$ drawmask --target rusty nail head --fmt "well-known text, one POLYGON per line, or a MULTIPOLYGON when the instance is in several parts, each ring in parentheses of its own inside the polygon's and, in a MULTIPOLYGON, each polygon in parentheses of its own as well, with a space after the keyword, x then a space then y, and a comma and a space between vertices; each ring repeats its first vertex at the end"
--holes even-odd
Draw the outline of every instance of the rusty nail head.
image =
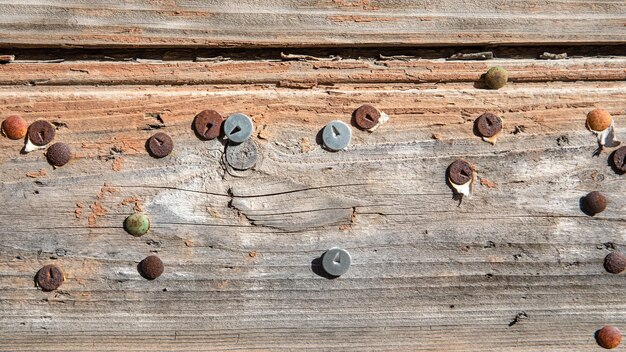
POLYGON ((449 177, 451 182, 457 185, 464 185, 472 179, 473 174, 473 170, 470 164, 466 161, 461 159, 456 159, 449 167, 449 177))
POLYGON ((493 137, 501 131, 502 127, 502 122, 501 118, 494 114, 489 112, 488 112, 479 116, 476 121, 476 125, 477 129, 481 136, 486 137, 493 137))
POLYGON ((35 279, 38 286, 44 291, 52 291, 60 287, 64 279, 63 274, 60 268, 55 265, 46 265, 39 270, 36 275, 35 279))
POLYGON ((615 274, 618 274, 626 270, 626 256, 619 252, 610 252, 605 258, 604 263, 604 267, 607 272, 615 274))
POLYGON ((608 325, 606 325, 596 332, 596 340, 598 344, 602 347, 606 349, 612 349, 617 347, 620 345, 622 337, 620 330, 616 327, 608 325))
POLYGON ((37 120, 30 125, 28 129, 28 138, 34 145, 39 146, 43 146, 49 143, 54 139, 55 135, 55 127, 49 122, 45 120, 37 120))
POLYGON ((149 280, 153 280, 157 278, 162 274, 164 270, 164 266, 162 260, 156 256, 152 255, 142 260, 139 264, 138 267, 140 274, 145 278, 149 280))
POLYGON ((355 123, 360 129, 367 130, 372 128, 377 125, 381 116, 380 111, 374 107, 368 104, 364 104, 354 111, 353 115, 355 123))
POLYGON ((158 158, 162 158, 170 154, 173 149, 173 141, 170 136, 162 132, 158 132, 149 138, 147 147, 150 154, 154 157, 158 158))
POLYGON ((583 199, 583 204, 584 208, 589 214, 594 215, 599 213, 605 210, 607 206, 607 200, 605 196, 601 193, 596 191, 594 191, 587 194, 583 199))
POLYGON ((194 119, 194 129, 199 136, 203 138, 208 140, 213 139, 219 136, 221 131, 222 126, 224 119, 219 113, 213 110, 204 110, 197 114, 194 119))
POLYGON ((9 139, 16 140, 24 138, 27 132, 28 126, 27 122, 20 116, 13 115, 8 117, 3 121, 2 126, 2 131, 9 139))
POLYGON ((64 143, 59 142, 55 143, 49 147, 46 153, 47 160, 54 166, 62 166, 69 162, 71 158, 71 150, 70 146, 64 143))
POLYGON ((613 163, 615 167, 619 170, 623 172, 626 172, 626 146, 623 146, 619 148, 613 153, 613 163))
POLYGON ((610 127, 612 123, 612 118, 610 114, 606 111, 602 109, 594 109, 588 113, 586 123, 587 123, 587 127, 593 131, 597 131, 598 132, 603 131, 610 127))

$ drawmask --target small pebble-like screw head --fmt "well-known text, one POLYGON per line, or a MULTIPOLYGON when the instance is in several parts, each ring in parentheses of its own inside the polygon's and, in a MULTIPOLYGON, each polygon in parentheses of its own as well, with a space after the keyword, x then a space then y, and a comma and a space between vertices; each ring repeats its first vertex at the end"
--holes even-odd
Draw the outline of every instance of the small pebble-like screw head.
POLYGON ((164 265, 160 258, 156 256, 152 255, 147 257, 140 262, 138 266, 138 270, 141 275, 145 278, 149 280, 153 280, 159 277, 163 273, 164 269, 164 265))
POLYGON ((602 347, 606 349, 612 349, 617 347, 620 345, 622 337, 620 330, 616 327, 608 325, 606 325, 596 332, 596 340, 598 344, 602 347))
POLYGON ((596 191, 594 191, 587 194, 583 199, 583 204, 584 210, 590 214, 590 215, 594 215, 599 213, 605 210, 607 206, 607 200, 605 196, 601 193, 596 191))
POLYGON ((59 167, 64 165, 70 161, 72 154, 70 146, 64 143, 58 142, 50 146, 46 152, 46 156, 48 161, 51 165, 59 167))
POLYGON ((332 248, 323 254, 322 261, 322 266, 325 272, 330 275, 337 277, 342 275, 346 273, 350 267, 351 263, 351 257, 349 253, 345 250, 340 248, 332 248))
POLYGON ((39 270, 35 276, 35 280, 38 286, 44 291, 51 291, 55 290, 60 287, 64 280, 63 273, 60 268, 55 265, 46 265, 39 270))
POLYGON ((223 126, 225 137, 230 141, 234 143, 241 143, 250 138, 254 129, 253 123, 251 118, 244 114, 240 113, 236 113, 229 116, 224 122, 223 126))
POLYGON ((604 263, 604 267, 607 272, 614 274, 618 274, 626 270, 626 255, 619 252, 610 252, 605 258, 604 263))
POLYGON ((613 164, 616 168, 622 172, 626 172, 626 146, 621 146, 623 147, 618 148, 613 154, 612 158, 613 164))
POLYGON ((486 137, 492 137, 499 133, 502 129, 502 121, 500 117, 492 113, 488 112, 481 115, 476 119, 475 124, 478 131, 481 136, 486 137))
POLYGON ((216 138, 220 135, 221 130, 224 119, 221 114, 216 111, 212 110, 204 110, 197 114, 194 119, 193 125, 197 135, 204 139, 208 140, 216 138))
POLYGON ((588 113, 586 121, 588 128, 593 131, 603 131, 610 127, 612 123, 612 118, 610 114, 606 111, 602 109, 594 109, 588 113))
POLYGON ((34 145, 39 146, 43 146, 48 144, 54 139, 56 131, 55 127, 49 122, 45 120, 37 120, 30 125, 28 129, 28 138, 34 145))
POLYGON ((349 144, 351 140, 351 128, 347 124, 343 122, 338 120, 334 120, 325 126, 322 132, 322 142, 326 148, 332 151, 337 151, 345 149, 349 144))
POLYGON ((148 151, 153 157, 158 158, 162 158, 168 155, 172 152, 173 148, 173 142, 172 138, 168 135, 162 132, 157 132, 152 136, 148 139, 147 146, 148 151))
POLYGON ((136 237, 140 237, 147 233, 150 227, 150 222, 148 218, 145 214, 141 213, 134 213, 126 218, 124 222, 124 229, 130 234, 136 237))
POLYGON ((17 140, 25 137, 28 129, 28 124, 23 118, 19 116, 14 115, 8 117, 3 121, 2 126, 2 131, 6 137, 13 140, 17 140))
POLYGON ((457 159, 450 165, 448 170, 449 172, 449 178, 452 183, 456 185, 464 185, 472 179, 473 175, 473 170, 471 165, 466 161, 461 159, 457 159))
POLYGON ((354 111, 353 115, 354 121, 359 128, 365 130, 371 129, 377 125, 381 116, 380 111, 371 105, 365 104, 354 111))
POLYGON ((503 87, 507 84, 508 78, 508 72, 504 68, 500 66, 496 66, 489 69, 485 75, 485 82, 488 87, 492 89, 499 89, 503 87))

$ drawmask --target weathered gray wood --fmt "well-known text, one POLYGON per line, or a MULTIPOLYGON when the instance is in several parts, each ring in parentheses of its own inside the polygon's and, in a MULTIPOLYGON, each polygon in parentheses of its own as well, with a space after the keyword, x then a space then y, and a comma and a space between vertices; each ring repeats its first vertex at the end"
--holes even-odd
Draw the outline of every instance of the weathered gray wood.
MULTIPOLYGON (((503 351, 564 351, 597 349, 592 333, 607 322, 626 328, 623 276, 605 273, 602 258, 614 248, 624 249, 626 199, 623 176, 616 175, 606 163, 607 153, 592 159, 596 139, 584 127, 585 113, 598 106, 613 113, 618 135, 626 140, 626 84, 623 80, 623 60, 605 59, 606 82, 514 82, 498 92, 475 88, 471 68, 482 71, 488 63, 440 63, 466 73, 462 81, 416 83, 400 81, 350 83, 338 79, 344 71, 329 76, 336 84, 297 90, 275 84, 275 71, 251 81, 233 80, 220 84, 181 86, 120 85, 98 87, 63 81, 69 72, 2 65, 0 80, 17 83, 19 72, 56 79, 69 86, 0 86, 1 116, 17 112, 30 120, 46 118, 60 125, 56 140, 71 144, 77 158, 55 171, 46 163, 42 152, 19 154, 21 143, 0 138, 0 282, 0 350, 240 350, 503 351), (208 107, 226 114, 240 110, 254 117, 263 158, 255 171, 233 174, 224 171, 221 142, 197 140, 190 128, 194 114, 208 107), (349 120, 350 112, 363 103, 373 103, 391 116, 391 120, 373 134, 356 130, 348 151, 328 153, 316 145, 315 135, 331 119, 349 120), (459 208, 443 178, 447 165, 458 156, 474 162, 481 178, 496 183, 495 189, 481 183, 459 208), (311 262, 332 245, 349 249, 355 262, 347 275, 332 281, 316 275, 311 262), (495 147, 472 135, 472 120, 488 109, 504 117, 504 132, 495 147), (65 269, 66 281, 58 292, 45 293, 33 287, 33 274, 46 263, 56 263, 65 269), (142 145, 153 132, 150 126, 159 125, 176 140, 173 155, 161 160, 149 158, 142 145), (124 217, 131 213, 136 202, 152 218, 153 228, 144 238, 130 237, 121 227, 124 217), (578 199, 590 190, 600 190, 609 196, 609 209, 594 218, 580 212, 578 199), (139 259, 156 252, 166 263, 165 274, 152 283, 141 278, 135 269, 139 259), (517 125, 525 132, 513 134, 517 125)), ((576 66, 572 63, 539 62, 537 72, 576 66)), ((187 73, 207 63, 184 64, 187 73)), ((381 72, 381 77, 390 77, 395 63, 381 72)))
POLYGON ((584 2, 570 0, 560 1, 511 1, 505 0, 471 1, 451 0, 430 2, 397 0, 390 1, 348 0, 276 0, 261 2, 250 0, 233 2, 217 1, 159 1, 137 0, 132 2, 116 0, 101 2, 86 0, 73 0, 52 2, 31 0, 12 1, 4 0, 0 2, 0 46, 141 47, 160 47, 289 46, 293 47, 314 46, 388 46, 482 44, 551 44, 572 43, 579 44, 626 43, 626 5, 623 1, 607 0, 584 2))

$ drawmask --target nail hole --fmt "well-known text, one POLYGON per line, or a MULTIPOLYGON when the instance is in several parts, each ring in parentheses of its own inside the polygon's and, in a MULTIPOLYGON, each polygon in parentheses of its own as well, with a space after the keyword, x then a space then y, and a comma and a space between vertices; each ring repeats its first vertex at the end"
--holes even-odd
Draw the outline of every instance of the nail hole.
POLYGON ((368 113, 365 117, 365 119, 371 122, 374 122, 374 120, 368 113))
POLYGON ((231 130, 230 134, 234 134, 240 132, 241 130, 242 129, 238 126, 236 126, 231 130))
POLYGON ((213 126, 213 124, 209 122, 209 123, 206 124, 204 133, 206 134, 213 126))
POLYGON ((161 139, 157 138, 155 138, 156 141, 159 146, 162 146, 164 143, 161 139))
POLYGON ((331 126, 332 132, 333 132, 333 136, 336 137, 340 136, 340 132, 339 131, 335 126, 331 126))
POLYGON ((341 256, 339 252, 335 254, 335 259, 334 257, 333 261, 335 264, 340 264, 341 262, 341 256))

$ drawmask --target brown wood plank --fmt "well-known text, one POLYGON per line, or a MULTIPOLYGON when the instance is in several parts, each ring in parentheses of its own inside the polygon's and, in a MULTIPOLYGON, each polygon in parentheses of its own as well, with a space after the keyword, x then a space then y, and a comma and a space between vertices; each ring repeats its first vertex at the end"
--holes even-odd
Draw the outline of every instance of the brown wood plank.
POLYGON ((464 62, 439 60, 382 61, 374 60, 300 61, 249 61, 189 62, 181 61, 144 63, 76 61, 53 63, 16 62, 0 66, 0 84, 9 85, 33 84, 39 85, 158 85, 239 84, 276 84, 283 87, 300 88, 312 88, 318 85, 330 85, 342 83, 423 83, 480 81, 482 75, 491 67, 500 65, 506 68, 511 82, 588 81, 626 81, 626 57, 610 58, 587 58, 552 61, 530 60, 497 60, 464 62))
POLYGON ((392 46, 509 44, 514 45, 569 44, 626 44, 626 3, 615 0, 598 0, 591 2, 568 0, 541 1, 537 0, 510 1, 506 0, 472 1, 450 0, 436 2, 347 0, 277 0, 262 2, 247 0, 235 2, 161 1, 136 0, 132 1, 106 1, 76 0, 57 2, 34 0, 14 1, 2 0, 0 18, 0 46, 10 47, 59 46, 96 47, 216 47, 235 46, 250 47, 285 46, 296 47, 319 46, 392 46))
POLYGON ((606 60, 607 73, 600 73, 601 63, 587 63, 590 71, 603 75, 605 81, 545 81, 551 64, 557 69, 551 79, 567 76, 567 68, 580 73, 585 64, 576 61, 552 63, 507 62, 516 80, 500 91, 475 89, 473 80, 489 63, 394 62, 378 74, 389 82, 370 82, 366 72, 361 83, 348 82, 349 72, 375 68, 374 63, 316 73, 311 63, 277 63, 308 77, 329 77, 334 85, 295 90, 275 84, 283 74, 268 63, 226 63, 237 75, 203 73, 202 80, 190 86, 150 86, 149 70, 173 69, 172 85, 193 72, 221 66, 195 63, 144 65, 127 63, 120 67, 136 68, 141 85, 88 86, 96 82, 125 83, 131 77, 118 69, 106 79, 111 63, 73 63, 41 66, 16 63, 0 67, 4 84, 23 83, 18 76, 50 79, 59 86, 0 86, 0 112, 22 114, 28 121, 44 117, 58 124, 57 140, 71 144, 77 158, 56 171, 47 164, 41 151, 20 155, 21 143, 0 138, 0 239, 0 350, 32 350, 44 346, 59 350, 253 350, 490 351, 564 351, 597 349, 592 333, 606 322, 626 327, 623 276, 605 273, 602 258, 614 248, 624 250, 626 202, 623 176, 616 175, 606 163, 607 153, 592 159, 596 139, 584 127, 585 113, 597 106, 612 112, 619 137, 626 136, 624 62, 606 60), (226 114, 241 110, 254 118, 263 158, 255 170, 234 175, 224 172, 221 142, 197 140, 190 127, 194 114, 209 107, 226 114), (373 103, 392 118, 373 134, 356 130, 348 151, 329 153, 317 146, 314 136, 324 124, 336 118, 348 122, 351 111, 363 103, 373 103), (459 208, 443 178, 447 165, 458 156, 475 162, 480 177, 496 183, 495 189, 481 184, 459 208), (349 249, 355 264, 340 279, 328 280, 315 274, 310 263, 332 245, 349 249), (472 135, 472 120, 486 110, 498 112, 505 121, 503 135, 494 147, 472 135), (33 274, 46 263, 62 265, 68 278, 59 291, 47 294, 33 287, 33 274), (149 158, 142 145, 155 130, 149 126, 159 125, 176 140, 173 155, 160 160, 149 158), (417 83, 394 78, 397 70, 420 70, 427 66, 445 72, 460 71, 461 81, 417 83), (152 221, 152 232, 141 238, 130 237, 120 226, 133 208, 135 196, 152 221), (609 196, 609 208, 599 216, 589 218, 579 210, 579 197, 595 189, 609 196), (154 252, 165 261, 166 273, 154 282, 143 280, 136 271, 137 261, 154 252), (72 66, 91 71, 83 81, 70 79, 72 66), (25 174, 43 169, 47 175, 32 179, 25 174), (252 74, 262 64, 269 72, 252 74), (525 127, 523 133, 514 133, 516 125, 525 127), (522 311, 526 316, 511 324, 522 311))

